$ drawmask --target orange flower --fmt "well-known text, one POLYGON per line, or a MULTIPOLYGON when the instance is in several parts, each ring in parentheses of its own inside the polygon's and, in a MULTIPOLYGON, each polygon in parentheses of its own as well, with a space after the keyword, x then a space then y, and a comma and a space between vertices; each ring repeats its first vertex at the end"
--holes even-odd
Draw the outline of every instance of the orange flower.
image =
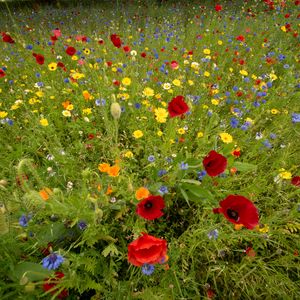
POLYGON ((234 229, 238 231, 239 230, 241 230, 244 226, 241 224, 235 224, 234 227, 234 229))
POLYGON ((99 171, 104 173, 108 172, 110 168, 110 164, 106 163, 101 163, 103 164, 99 164, 98 167, 99 171))
POLYGON ((64 101, 66 102, 62 102, 62 107, 63 105, 64 109, 68 109, 66 108, 72 103, 68 100, 64 101))
POLYGON ((108 186, 107 190, 105 194, 108 195, 112 193, 113 191, 111 187, 112 186, 108 186))
POLYGON ((117 165, 116 165, 109 167, 109 168, 107 172, 109 176, 113 177, 117 177, 119 175, 120 167, 117 165))
POLYGON ((48 188, 45 188, 41 190, 40 189, 39 193, 43 200, 46 201, 47 201, 52 193, 52 190, 48 188))
POLYGON ((90 100, 91 98, 91 94, 87 91, 83 91, 83 93, 82 93, 85 100, 90 100))
POLYGON ((137 200, 141 200, 148 197, 150 194, 149 190, 148 189, 144 187, 141 187, 136 191, 135 196, 137 200))

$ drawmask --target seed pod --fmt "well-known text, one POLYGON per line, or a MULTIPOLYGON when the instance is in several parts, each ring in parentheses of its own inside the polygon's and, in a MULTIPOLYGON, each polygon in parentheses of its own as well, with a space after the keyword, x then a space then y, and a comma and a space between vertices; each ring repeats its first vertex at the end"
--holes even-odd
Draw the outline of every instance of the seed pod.
POLYGON ((111 104, 111 109, 110 107, 111 115, 112 115, 114 119, 119 119, 121 115, 121 109, 120 105, 116 102, 115 102, 111 104))

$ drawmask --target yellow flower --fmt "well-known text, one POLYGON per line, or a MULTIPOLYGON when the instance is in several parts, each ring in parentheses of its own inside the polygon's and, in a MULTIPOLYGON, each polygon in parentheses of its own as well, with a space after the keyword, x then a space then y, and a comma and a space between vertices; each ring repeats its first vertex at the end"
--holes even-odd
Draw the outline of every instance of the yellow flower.
POLYGON ((230 134, 226 133, 220 133, 219 135, 222 141, 227 144, 231 143, 233 140, 232 136, 230 134))
POLYGON ((207 48, 203 50, 203 53, 207 55, 209 55, 211 53, 210 49, 207 49, 207 48))
POLYGON ((78 56, 74 55, 71 57, 72 60, 77 61, 78 60, 78 56))
POLYGON ((255 227, 255 228, 258 232, 262 233, 266 233, 269 232, 269 226, 266 224, 260 224, 255 227))
POLYGON ((217 99, 212 99, 211 102, 213 105, 219 105, 219 100, 217 99))
POLYGON ((188 84, 191 86, 195 84, 194 83, 192 80, 188 80, 188 84))
POLYGON ((202 138, 204 135, 204 133, 200 131, 197 133, 197 138, 202 138))
POLYGON ((89 50, 91 49, 85 48, 84 47, 83 52, 87 55, 89 55, 91 51, 89 50))
POLYGON ((57 63, 53 62, 49 64, 48 65, 48 69, 51 71, 55 71, 57 68, 57 63))
POLYGON ((281 29, 284 33, 285 32, 287 31, 285 26, 281 26, 280 30, 281 29))
POLYGON ((157 134, 159 137, 163 135, 163 133, 160 129, 157 133, 157 134))
POLYGON ((43 97, 44 93, 45 92, 39 91, 35 93, 37 94, 36 95, 39 97, 43 97))
POLYGON ((71 104, 69 104, 68 106, 67 104, 66 110, 72 111, 74 108, 75 107, 71 104))
POLYGON ((219 39, 217 43, 219 44, 217 45, 222 45, 224 43, 220 40, 219 39))
POLYGON ((249 73, 245 70, 240 70, 239 73, 244 76, 247 76, 248 74, 249 73))
POLYGON ((286 179, 289 180, 293 177, 292 176, 291 172, 287 171, 284 169, 280 169, 280 171, 279 175, 282 179, 286 179))
POLYGON ((257 76, 253 74, 251 77, 254 81, 255 80, 257 79, 257 76))
POLYGON ((71 112, 67 110, 65 110, 62 112, 63 116, 67 117, 71 117, 71 112))
POLYGON ((127 77, 126 77, 122 79, 122 84, 126 86, 130 86, 131 84, 131 79, 127 77))
POLYGON ((92 113, 92 109, 90 108, 86 108, 82 110, 83 115, 88 115, 92 113))
POLYGON ((182 128, 179 128, 177 131, 178 133, 182 135, 183 133, 184 135, 186 131, 182 128))
POLYGON ((147 97, 151 97, 154 96, 154 90, 152 88, 148 87, 146 87, 143 91, 143 95, 147 97))
POLYGON ((133 137, 137 139, 143 137, 143 132, 141 130, 137 130, 133 132, 133 137))
POLYGON ((41 119, 39 120, 41 121, 39 121, 42 126, 48 126, 49 124, 47 119, 43 118, 41 119))
POLYGON ((173 85, 178 86, 178 87, 182 85, 181 84, 180 80, 176 79, 175 79, 172 81, 173 85))
POLYGON ((205 71, 204 74, 205 77, 209 77, 210 75, 211 74, 207 71, 205 71))
POLYGON ((0 118, 5 118, 8 114, 8 113, 4 111, 0 111, 0 118))
POLYGON ((233 71, 233 68, 230 67, 229 70, 232 74, 233 71))
POLYGON ((271 109, 271 114, 275 114, 274 115, 279 113, 279 110, 275 109, 271 109))
POLYGON ((160 123, 165 123, 166 121, 166 119, 168 115, 168 111, 166 109, 162 108, 158 108, 154 110, 154 112, 156 117, 156 121, 160 123))
POLYGON ((133 154, 131 151, 128 151, 123 155, 127 158, 133 158, 134 155, 133 154))
POLYGON ((274 81, 278 78, 274 73, 270 73, 272 74, 269 74, 271 80, 274 81))

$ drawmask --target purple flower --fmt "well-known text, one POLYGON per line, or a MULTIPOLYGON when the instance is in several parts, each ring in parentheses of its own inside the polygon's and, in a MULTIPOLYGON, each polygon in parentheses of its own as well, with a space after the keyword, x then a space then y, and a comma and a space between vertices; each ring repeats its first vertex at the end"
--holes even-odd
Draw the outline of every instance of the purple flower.
POLYGON ((300 114, 298 113, 292 113, 292 122, 295 123, 300 123, 300 114))
POLYGON ((64 259, 61 255, 54 253, 52 253, 46 257, 42 260, 42 263, 43 267, 48 269, 51 270, 53 269, 54 270, 58 268, 62 263, 64 260, 64 259))
POLYGON ((148 276, 149 276, 153 273, 155 269, 154 265, 148 264, 144 264, 142 267, 142 273, 148 276))

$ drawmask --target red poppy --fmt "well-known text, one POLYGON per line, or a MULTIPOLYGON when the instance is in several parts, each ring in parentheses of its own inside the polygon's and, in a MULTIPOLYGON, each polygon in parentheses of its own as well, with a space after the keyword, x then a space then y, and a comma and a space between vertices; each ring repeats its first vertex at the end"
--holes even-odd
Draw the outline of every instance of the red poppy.
POLYGON ((15 42, 10 35, 3 32, 1 33, 2 37, 2 41, 5 42, 12 44, 15 43, 15 42))
POLYGON ((5 72, 1 69, 0 70, 0 78, 5 77, 6 76, 5 72))
POLYGON ((182 115, 188 111, 189 109, 188 105, 187 104, 184 100, 185 100, 183 96, 179 95, 172 99, 172 100, 168 105, 168 110, 171 118, 182 115))
POLYGON ((228 219, 231 223, 236 224, 241 224, 247 228, 252 229, 258 225, 259 218, 258 211, 254 204, 248 199, 240 195, 230 195, 219 203, 221 207, 213 209, 213 213, 220 213, 224 215, 226 219, 228 219))
POLYGON ((68 46, 66 50, 66 52, 69 56, 73 56, 76 52, 76 49, 74 47, 70 46, 68 46))
MULTIPOLYGON (((57 289, 53 289, 59 282, 64 276, 64 273, 60 272, 55 272, 55 278, 48 278, 44 280, 43 289, 46 292, 50 290, 53 290, 50 292, 53 296, 57 291, 57 289)), ((63 299, 67 297, 68 296, 68 292, 65 288, 57 297, 60 299, 63 299)))
POLYGON ((128 261, 132 264, 136 266, 141 266, 144 264, 154 264, 161 263, 165 259, 167 252, 167 241, 163 239, 160 239, 150 235, 143 233, 143 235, 129 244, 128 247, 128 261))
POLYGON ((124 46, 123 48, 124 52, 128 53, 131 49, 130 48, 129 46, 124 46))
POLYGON ((65 72, 67 70, 65 66, 62 62, 58 62, 57 65, 58 67, 63 69, 65 72))
POLYGON ((245 41, 245 37, 242 35, 240 35, 236 37, 236 40, 243 42, 245 41))
POLYGON ((222 6, 220 4, 216 4, 218 5, 215 5, 215 11, 219 12, 220 11, 222 10, 222 6))
POLYGON ((45 60, 44 56, 40 54, 33 53, 33 55, 35 58, 37 63, 41 65, 43 65, 45 60))
POLYGON ((227 166, 227 158, 213 150, 208 153, 208 154, 203 160, 203 165, 208 175, 212 177, 218 176, 220 174, 224 172, 227 166))
POLYGON ((120 38, 117 34, 112 34, 110 37, 110 38, 112 42, 115 47, 120 48, 122 44, 122 42, 120 38))
POLYGON ((165 207, 164 199, 160 196, 155 196, 151 195, 140 202, 139 202, 137 206, 136 213, 140 216, 148 220, 153 220, 158 218, 162 216, 163 214, 162 209, 166 208, 165 207))
POLYGON ((146 53, 144 52, 142 52, 141 55, 141 57, 145 58, 146 57, 146 53))
POLYGON ((296 176, 291 179, 291 184, 295 185, 296 186, 300 186, 300 176, 296 176))

